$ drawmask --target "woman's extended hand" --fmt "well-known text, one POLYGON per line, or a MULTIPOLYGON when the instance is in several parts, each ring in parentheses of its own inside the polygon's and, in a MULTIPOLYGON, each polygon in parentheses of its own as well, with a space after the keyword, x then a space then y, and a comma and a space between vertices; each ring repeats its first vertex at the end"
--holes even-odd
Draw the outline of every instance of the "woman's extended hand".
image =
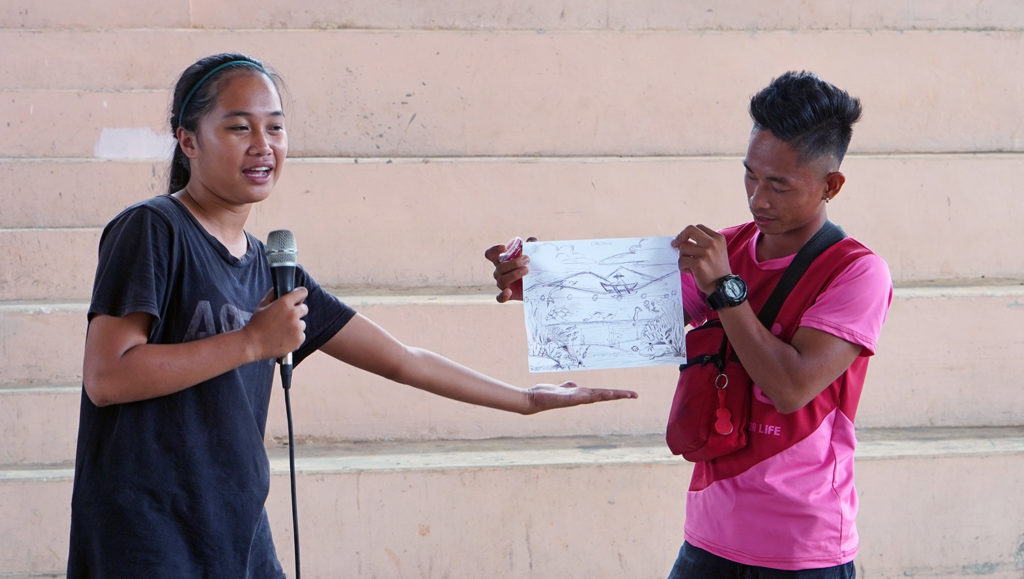
POLYGON ((609 389, 596 389, 578 386, 575 382, 565 382, 559 385, 545 384, 538 384, 527 390, 529 401, 529 410, 523 414, 532 414, 547 410, 597 402, 624 399, 634 399, 638 397, 637 393, 629 390, 609 389))

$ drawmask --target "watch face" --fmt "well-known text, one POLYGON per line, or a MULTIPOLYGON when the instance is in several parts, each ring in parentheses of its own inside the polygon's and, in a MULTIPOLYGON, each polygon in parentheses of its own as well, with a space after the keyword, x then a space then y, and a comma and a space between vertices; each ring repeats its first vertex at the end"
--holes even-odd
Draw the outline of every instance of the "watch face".
POLYGON ((722 285, 722 291, 729 300, 742 300, 745 296, 745 291, 744 282, 737 278, 731 278, 724 281, 722 285))

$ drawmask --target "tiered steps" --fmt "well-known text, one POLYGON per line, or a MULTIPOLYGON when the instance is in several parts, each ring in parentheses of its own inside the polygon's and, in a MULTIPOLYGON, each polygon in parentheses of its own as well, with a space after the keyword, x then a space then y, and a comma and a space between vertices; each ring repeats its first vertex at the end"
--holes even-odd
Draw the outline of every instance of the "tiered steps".
MULTIPOLYGON (((248 225, 258 236, 281 227, 295 231, 301 262, 340 297, 408 343, 424 346, 515 384, 568 380, 638 390, 641 398, 523 417, 446 401, 315 356, 296 369, 293 391, 303 568, 306 577, 664 577, 680 544, 689 465, 666 450, 660 437, 675 381, 674 367, 529 375, 521 305, 495 305, 483 249, 517 234, 556 239, 671 235, 694 220, 721 227, 747 219, 741 184, 749 96, 787 68, 812 69, 863 99, 866 110, 843 168, 849 181, 829 210, 832 218, 887 259, 898 289, 859 410, 858 488, 861 498, 860 577, 1020 577, 1024 570, 1024 400, 1017 378, 1024 373, 1024 270, 1018 257, 1024 202, 1012 186, 1024 165, 1020 69, 1024 11, 1011 2, 973 1, 937 9, 932 3, 871 0, 843 8, 794 2, 754 7, 733 3, 454 2, 441 8, 410 1, 256 5, 242 12, 227 2, 170 2, 157 7, 117 0, 56 8, 15 0, 0 24, 0 345, 0 542, 0 577, 61 577, 65 561, 86 313, 100 228, 122 207, 164 191, 168 95, 178 73, 197 56, 234 49, 263 58, 285 78, 291 159, 274 196, 254 211, 248 225)), ((290 571, 293 557, 283 402, 276 388, 267 441, 275 474, 269 507, 281 560, 290 571)))
MULTIPOLYGON (((665 453, 660 435, 622 437, 514 438, 469 442, 342 443, 299 447, 297 465, 302 570, 306 577, 664 577, 678 547, 682 495, 691 466, 665 453)), ((858 577, 1019 577, 1019 489, 1024 480, 1024 429, 1014 428, 869 430, 862 433, 858 456, 858 486, 862 500, 859 526, 862 538, 858 577)), ((0 563, 10 576, 59 576, 66 549, 67 498, 71 487, 72 468, 9 467, 0 472, 0 498, 5 506, 5 548, 0 563)), ((288 466, 284 448, 272 448, 272 491, 268 504, 281 558, 288 570, 293 564, 288 466)))

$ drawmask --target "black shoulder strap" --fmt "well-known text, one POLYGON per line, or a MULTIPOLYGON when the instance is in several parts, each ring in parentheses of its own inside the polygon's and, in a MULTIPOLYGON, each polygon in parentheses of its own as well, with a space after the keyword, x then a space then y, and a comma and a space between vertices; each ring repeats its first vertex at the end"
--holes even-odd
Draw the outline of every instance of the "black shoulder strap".
POLYGON ((785 299, 815 258, 831 246, 847 236, 841 228, 830 221, 826 221, 824 225, 803 245, 760 310, 758 316, 765 327, 770 328, 780 310, 785 299))

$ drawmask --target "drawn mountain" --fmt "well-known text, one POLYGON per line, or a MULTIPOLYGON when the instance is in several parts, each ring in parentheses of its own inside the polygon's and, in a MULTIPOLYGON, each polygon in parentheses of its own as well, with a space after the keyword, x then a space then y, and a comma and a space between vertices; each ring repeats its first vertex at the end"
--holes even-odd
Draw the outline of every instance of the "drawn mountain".
POLYGON ((626 267, 619 267, 606 276, 599 275, 592 272, 580 272, 567 277, 549 281, 538 280, 529 290, 533 291, 539 287, 594 294, 607 294, 622 295, 636 292, 656 281, 665 277, 666 273, 657 277, 626 267))

